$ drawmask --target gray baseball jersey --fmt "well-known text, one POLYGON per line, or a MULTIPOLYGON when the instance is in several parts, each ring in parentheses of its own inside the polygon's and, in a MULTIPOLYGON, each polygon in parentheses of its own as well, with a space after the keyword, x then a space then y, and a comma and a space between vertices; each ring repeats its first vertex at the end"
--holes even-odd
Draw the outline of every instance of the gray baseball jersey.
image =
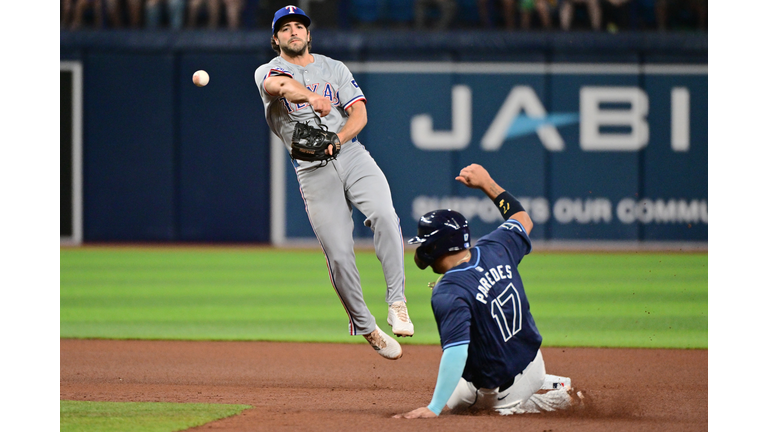
MULTIPOLYGON (((376 254, 381 263, 387 286, 385 301, 390 305, 396 301, 404 301, 404 249, 400 223, 392 202, 391 193, 386 177, 357 137, 343 144, 338 157, 323 167, 318 167, 319 162, 293 161, 309 220, 325 254, 331 282, 349 317, 349 330, 351 335, 368 334, 376 329, 376 321, 364 302, 358 269, 355 263, 352 210, 353 205, 366 216, 365 224, 373 231, 376 254)), ((289 152, 292 134, 296 123, 309 121, 309 125, 325 124, 330 131, 339 132, 348 119, 346 109, 358 102, 365 103, 365 97, 349 70, 343 63, 319 54, 312 54, 315 60, 305 67, 290 63, 279 56, 258 68, 254 77, 264 104, 266 120, 270 128, 283 142, 289 152), (276 95, 269 94, 264 87, 265 80, 273 76, 289 76, 301 83, 310 90, 328 98, 332 104, 331 113, 321 119, 309 104, 296 104, 276 95)))
POLYGON ((255 77, 264 104, 266 120, 270 128, 283 142, 290 152, 291 137, 296 122, 306 122, 317 127, 319 123, 326 125, 329 130, 338 132, 345 125, 347 118, 346 109, 357 102, 366 100, 362 91, 349 70, 343 63, 319 54, 312 54, 315 61, 305 68, 288 62, 279 56, 256 70, 255 77), (322 95, 329 99, 333 107, 329 114, 321 119, 308 103, 300 104, 290 103, 284 98, 277 98, 266 91, 263 84, 266 77, 288 75, 306 86, 309 90, 322 95))

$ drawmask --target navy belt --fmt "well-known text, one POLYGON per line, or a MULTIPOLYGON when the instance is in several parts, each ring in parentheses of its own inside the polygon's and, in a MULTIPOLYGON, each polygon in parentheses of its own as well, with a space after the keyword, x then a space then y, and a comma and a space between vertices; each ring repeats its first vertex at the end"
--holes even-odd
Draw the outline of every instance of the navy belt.
POLYGON ((357 137, 355 137, 351 139, 351 142, 358 142, 357 137))

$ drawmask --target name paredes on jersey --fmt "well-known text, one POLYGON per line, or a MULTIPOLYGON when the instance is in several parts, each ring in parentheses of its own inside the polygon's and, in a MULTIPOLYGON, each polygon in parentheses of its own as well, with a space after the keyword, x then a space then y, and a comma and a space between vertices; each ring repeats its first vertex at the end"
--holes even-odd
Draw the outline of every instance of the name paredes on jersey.
MULTIPOLYGON (((318 83, 306 86, 308 90, 312 91, 314 93, 320 94, 330 100, 332 105, 336 107, 340 106, 338 91, 333 89, 332 85, 330 83, 326 83, 322 86, 318 83), (318 93, 318 89, 322 89, 322 91, 318 93)), ((309 103, 292 104, 284 97, 279 99, 286 109, 288 113, 292 113, 310 106, 309 103)))
POLYGON ((486 271, 481 267, 476 267, 475 270, 484 274, 479 280, 479 284, 477 287, 478 292, 475 297, 476 299, 486 305, 489 292, 496 283, 503 280, 511 280, 513 277, 512 269, 510 265, 499 265, 494 268, 491 268, 486 271))

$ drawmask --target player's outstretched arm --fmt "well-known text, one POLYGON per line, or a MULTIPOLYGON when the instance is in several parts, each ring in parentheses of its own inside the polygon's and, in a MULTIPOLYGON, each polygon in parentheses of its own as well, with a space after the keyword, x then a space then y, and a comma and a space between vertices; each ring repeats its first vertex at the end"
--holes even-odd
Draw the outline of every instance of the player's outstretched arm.
POLYGON ((435 418, 439 416, 426 407, 421 407, 411 411, 407 413, 399 414, 392 416, 395 418, 413 419, 422 418, 435 418))
POLYGON ((364 101, 361 101, 354 103, 345 110, 348 116, 347 122, 337 134, 339 137, 342 144, 357 136, 367 124, 367 109, 364 101))
POLYGON ((505 220, 511 218, 518 220, 524 227, 529 235, 533 227, 533 222, 518 201, 495 182, 485 168, 478 164, 471 164, 461 170, 460 174, 455 179, 459 181, 468 187, 482 190, 488 197, 496 203, 505 220))
POLYGON ((445 349, 441 358, 436 386, 433 395, 432 400, 428 406, 418 408, 407 413, 395 415, 394 418, 403 418, 407 419, 424 418, 435 418, 443 411, 450 397, 456 388, 461 379, 462 373, 465 367, 468 355, 468 342, 460 345, 455 345, 445 349))
POLYGON ((331 109, 331 103, 329 99, 321 95, 315 93, 309 90, 294 79, 288 76, 281 75, 267 78, 264 82, 264 88, 269 94, 284 97, 291 103, 309 103, 318 114, 323 117, 329 114, 331 109))
POLYGON ((471 188, 480 189, 491 199, 495 199, 498 195, 504 191, 491 177, 485 168, 478 164, 471 164, 461 170, 460 174, 455 179, 461 182, 465 185, 471 188))

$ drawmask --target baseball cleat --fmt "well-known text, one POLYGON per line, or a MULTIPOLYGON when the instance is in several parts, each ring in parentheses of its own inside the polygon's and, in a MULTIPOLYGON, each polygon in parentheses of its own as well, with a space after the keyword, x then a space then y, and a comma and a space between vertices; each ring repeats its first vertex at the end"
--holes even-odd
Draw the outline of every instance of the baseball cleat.
POLYGON ((557 375, 546 374, 544 382, 539 390, 552 390, 563 389, 563 388, 567 390, 571 388, 571 379, 568 377, 557 376, 557 375))
POLYGON ((403 353, 401 346, 396 340, 384 332, 377 326, 375 331, 369 334, 363 335, 364 337, 374 349, 382 356, 387 359, 394 360, 399 359, 403 353))
POLYGON ((398 301, 390 305, 388 311, 387 323, 391 326, 394 334, 399 337, 411 337, 414 333, 414 327, 409 317, 406 305, 403 301, 398 301))

